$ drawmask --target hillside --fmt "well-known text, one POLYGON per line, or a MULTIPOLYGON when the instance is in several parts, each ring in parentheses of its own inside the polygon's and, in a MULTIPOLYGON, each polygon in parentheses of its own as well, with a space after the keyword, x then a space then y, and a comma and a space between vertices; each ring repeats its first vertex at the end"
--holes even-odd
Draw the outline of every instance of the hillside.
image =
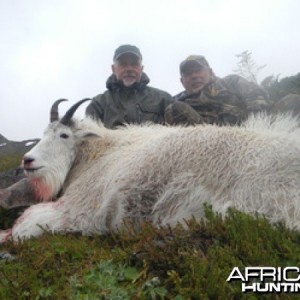
POLYGON ((17 175, 15 170, 20 164, 23 155, 31 149, 40 139, 33 139, 21 141, 11 141, 6 138, 0 134, 0 188, 6 187, 14 183, 23 177, 22 172, 17 175))
POLYGON ((25 153, 35 145, 39 140, 40 139, 32 139, 21 141, 11 141, 7 139, 2 135, 0 133, 0 156, 7 155, 13 155, 17 154, 22 155, 25 153))

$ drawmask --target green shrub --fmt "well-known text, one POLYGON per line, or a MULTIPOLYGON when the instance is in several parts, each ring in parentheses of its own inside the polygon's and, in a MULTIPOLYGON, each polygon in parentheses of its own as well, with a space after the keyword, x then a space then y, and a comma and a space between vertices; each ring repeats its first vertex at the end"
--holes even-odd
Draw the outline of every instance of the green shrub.
MULTIPOLYGON (((207 221, 198 222, 191 220, 183 226, 179 225, 175 228, 156 228, 146 222, 139 232, 128 224, 121 232, 100 236, 85 237, 77 234, 57 235, 46 233, 40 238, 28 240, 20 244, 7 243, 0 246, 0 251, 7 251, 16 257, 11 261, 0 260, 0 299, 177 299, 256 299, 255 294, 242 294, 239 282, 225 282, 233 267, 262 266, 282 267, 287 266, 300 266, 300 234, 281 225, 271 226, 264 218, 252 217, 231 209, 224 220, 218 215, 213 213, 210 208, 206 208, 207 221)), ((292 299, 294 295, 286 294, 263 294, 259 299, 292 299)))

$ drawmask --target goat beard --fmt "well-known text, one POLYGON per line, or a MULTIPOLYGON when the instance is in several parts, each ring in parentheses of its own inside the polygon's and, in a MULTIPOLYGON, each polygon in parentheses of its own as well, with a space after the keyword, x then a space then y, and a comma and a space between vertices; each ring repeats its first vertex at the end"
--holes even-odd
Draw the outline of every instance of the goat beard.
POLYGON ((52 200, 55 196, 55 192, 51 185, 47 183, 45 179, 39 177, 29 178, 29 182, 34 193, 36 199, 41 202, 47 202, 52 200))

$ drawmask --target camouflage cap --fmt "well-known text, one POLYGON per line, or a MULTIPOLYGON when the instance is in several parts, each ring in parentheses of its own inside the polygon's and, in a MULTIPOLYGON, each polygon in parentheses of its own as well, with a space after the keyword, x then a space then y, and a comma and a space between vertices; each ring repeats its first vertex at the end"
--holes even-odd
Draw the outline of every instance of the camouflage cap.
POLYGON ((126 53, 130 53, 135 55, 136 56, 140 59, 142 59, 142 56, 140 50, 136 46, 127 44, 126 45, 122 45, 120 46, 116 49, 114 54, 113 61, 117 60, 119 57, 126 53))
POLYGON ((181 62, 180 67, 180 73, 184 73, 185 72, 192 66, 198 65, 198 66, 208 68, 210 67, 207 61, 204 56, 200 55, 189 55, 185 60, 181 62))

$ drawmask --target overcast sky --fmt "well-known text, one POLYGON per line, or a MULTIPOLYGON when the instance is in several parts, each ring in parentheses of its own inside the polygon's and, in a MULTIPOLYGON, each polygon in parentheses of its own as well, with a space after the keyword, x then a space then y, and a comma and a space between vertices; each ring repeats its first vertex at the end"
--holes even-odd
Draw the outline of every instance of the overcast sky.
MULTIPOLYGON (((238 59, 235 55, 247 50, 251 52, 254 60, 259 65, 267 65, 261 73, 260 80, 267 76, 280 74, 280 78, 295 75, 300 72, 300 41, 299 37, 300 21, 300 1, 296 0, 211 0, 207 1, 201 0, 153 0, 149 1, 135 0, 76 0, 0 0, 0 98, 0 133, 9 139, 18 141, 42 136, 43 131, 48 124, 50 107, 53 101, 59 98, 69 98, 69 102, 61 103, 61 114, 73 103, 85 97, 92 97, 104 91, 106 79, 110 75, 113 52, 119 45, 127 43, 138 45, 143 55, 144 70, 151 79, 150 85, 167 91, 173 95, 181 91, 178 67, 179 63, 190 54, 202 54, 207 58, 216 75, 220 77, 230 74, 237 66, 238 59)), ((84 117, 84 106, 76 115, 84 117)))

